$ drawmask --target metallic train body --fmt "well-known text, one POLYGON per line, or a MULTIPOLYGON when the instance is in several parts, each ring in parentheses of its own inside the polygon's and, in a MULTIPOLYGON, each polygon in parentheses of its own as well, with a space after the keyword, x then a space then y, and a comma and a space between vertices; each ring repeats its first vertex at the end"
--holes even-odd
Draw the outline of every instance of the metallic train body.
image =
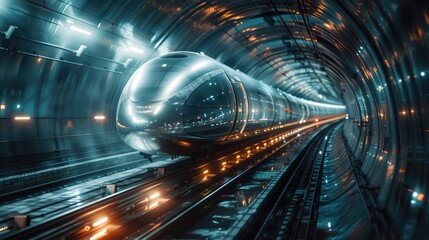
POLYGON ((191 155, 200 153, 208 148, 245 139, 252 133, 258 133, 265 129, 271 129, 276 126, 296 121, 302 122, 309 119, 343 113, 346 109, 342 106, 323 107, 319 105, 310 103, 288 95, 229 67, 211 58, 192 52, 174 52, 151 60, 142 65, 132 76, 123 90, 118 104, 116 121, 118 131, 123 141, 133 148, 143 153, 153 155, 164 153, 176 155, 191 155))

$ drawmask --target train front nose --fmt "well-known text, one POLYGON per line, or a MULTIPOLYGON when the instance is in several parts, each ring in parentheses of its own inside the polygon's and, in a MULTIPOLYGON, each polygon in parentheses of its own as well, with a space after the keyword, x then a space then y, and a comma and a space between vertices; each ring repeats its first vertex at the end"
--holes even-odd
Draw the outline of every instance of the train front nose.
POLYGON ((158 103, 142 104, 133 102, 128 99, 126 99, 119 103, 117 114, 117 129, 123 141, 131 147, 144 153, 153 155, 157 154, 160 149, 156 136, 158 136, 159 132, 157 114, 162 107, 162 103, 158 103))

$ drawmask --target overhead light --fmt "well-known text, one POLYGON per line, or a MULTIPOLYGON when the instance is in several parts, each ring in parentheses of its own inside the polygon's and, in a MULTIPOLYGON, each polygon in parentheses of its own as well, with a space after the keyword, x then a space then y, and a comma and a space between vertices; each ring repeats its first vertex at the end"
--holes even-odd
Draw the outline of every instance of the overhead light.
POLYGON ((29 120, 32 119, 28 116, 17 116, 13 118, 16 120, 21 121, 25 120, 29 120))
POLYGON ((131 47, 129 49, 140 54, 143 54, 143 50, 133 46, 129 46, 131 47))
POLYGON ((105 120, 105 116, 101 115, 97 115, 93 117, 95 118, 93 119, 98 120, 105 120))
POLYGON ((93 34, 90 32, 90 31, 82 29, 73 25, 71 25, 70 27, 70 31, 71 30, 81 33, 85 34, 89 36, 93 34))
POLYGON ((129 64, 134 60, 130 58, 127 58, 127 59, 124 64, 124 68, 127 68, 129 64))
POLYGON ((86 45, 80 45, 79 49, 76 51, 76 56, 79 57, 80 57, 82 53, 87 47, 86 45))
POLYGON ((93 223, 93 227, 96 227, 107 222, 108 221, 108 217, 104 217, 102 218, 97 221, 93 223))
POLYGON ((4 31, 5 37, 5 39, 10 39, 10 38, 16 29, 18 29, 18 27, 14 25, 10 25, 7 31, 5 33, 4 31))

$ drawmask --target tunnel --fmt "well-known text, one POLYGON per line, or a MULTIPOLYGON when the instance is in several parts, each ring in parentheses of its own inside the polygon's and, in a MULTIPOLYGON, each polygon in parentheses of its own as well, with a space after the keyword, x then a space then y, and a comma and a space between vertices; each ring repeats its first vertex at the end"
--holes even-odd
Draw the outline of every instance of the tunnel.
MULTIPOLYGON (((0 138, 1 188, 3 193, 25 189, 64 177, 75 177, 85 171, 93 171, 106 165, 121 165, 125 160, 108 159, 111 154, 125 154, 132 150, 121 139, 117 131, 117 107, 122 91, 135 71, 149 60, 176 51, 192 52, 209 57, 231 68, 299 99, 326 104, 346 106, 346 116, 341 130, 342 138, 355 165, 343 172, 338 171, 335 186, 326 190, 333 197, 319 208, 318 222, 330 231, 335 228, 335 232, 324 236, 331 239, 390 239, 421 239, 426 236, 429 223, 429 143, 427 139, 429 135, 429 2, 421 0, 368 1, 364 0, 337 1, 333 0, 177 0, 74 1, 70 0, 0 0, 0 138), (51 164, 101 157, 107 160, 87 165, 81 169, 67 171, 57 167, 52 175, 40 173, 51 164), (29 170, 38 172, 33 178, 11 183, 11 175, 25 178, 29 170), (353 184, 366 193, 361 196, 353 184), (353 174, 358 180, 348 181, 353 174)), ((183 146, 189 143, 176 141, 183 146)))

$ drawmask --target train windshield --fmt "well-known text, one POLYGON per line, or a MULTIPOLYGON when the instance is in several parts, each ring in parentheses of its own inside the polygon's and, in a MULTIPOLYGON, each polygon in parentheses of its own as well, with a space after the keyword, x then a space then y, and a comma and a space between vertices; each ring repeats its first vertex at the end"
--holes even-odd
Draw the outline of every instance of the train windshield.
POLYGON ((144 65, 137 70, 132 76, 129 83, 128 98, 134 102, 157 102, 169 98, 195 78, 188 74, 188 72, 185 67, 178 62, 172 64, 164 63, 144 65))

